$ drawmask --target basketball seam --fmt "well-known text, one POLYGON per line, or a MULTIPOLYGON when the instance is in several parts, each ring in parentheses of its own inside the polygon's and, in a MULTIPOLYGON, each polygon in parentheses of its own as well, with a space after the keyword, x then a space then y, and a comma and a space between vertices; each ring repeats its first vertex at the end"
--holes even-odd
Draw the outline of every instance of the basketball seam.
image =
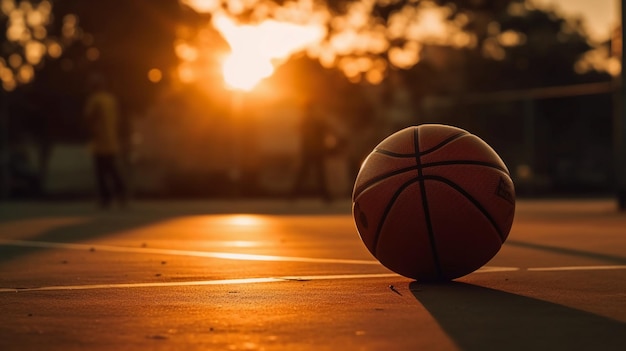
POLYGON ((438 252, 431 220, 425 184, 423 176, 423 166, 421 162, 421 158, 419 146, 419 128, 414 128, 414 147, 416 154, 415 158, 417 165, 418 177, 422 202, 422 209, 424 213, 429 240, 435 268, 438 279, 443 278, 443 275, 438 252))
MULTIPOLYGON (((511 176, 507 170, 496 164, 487 162, 466 160, 453 160, 449 161, 434 162, 422 164, 421 168, 429 168, 438 166, 457 165, 471 165, 489 167, 500 171, 504 173, 508 176, 511 176)), ((377 176, 364 183, 354 190, 354 200, 356 200, 359 195, 379 182, 393 176, 408 172, 413 170, 417 170, 419 166, 415 166, 405 167, 394 171, 377 176)))
POLYGON ((459 133, 451 136, 444 140, 438 144, 422 152, 419 152, 419 149, 415 150, 418 152, 423 156, 433 152, 458 139, 463 136, 470 134, 466 132, 461 132, 459 133))
POLYGON ((373 244, 373 253, 377 258, 378 250, 378 243, 382 229, 385 223, 386 219, 399 195, 409 186, 414 183, 420 181, 420 177, 416 177, 411 179, 400 186, 394 194, 388 203, 379 222, 378 226, 375 233, 373 244))
POLYGON ((498 226, 496 222, 486 209, 482 205, 479 201, 466 191, 460 186, 454 182, 444 177, 438 176, 430 176, 423 176, 421 181, 430 180, 439 181, 449 186, 461 194, 475 206, 487 219, 496 231, 502 243, 504 243, 505 239, 504 234, 498 226))
POLYGON ((406 154, 404 153, 398 153, 383 149, 377 148, 373 151, 393 157, 402 158, 409 158, 416 157, 420 155, 425 155, 433 152, 439 149, 464 135, 469 135, 465 132, 461 132, 445 139, 443 141, 429 149, 423 152, 419 152, 419 150, 416 150, 415 153, 410 153, 406 154))
POLYGON ((411 171, 417 169, 417 166, 410 166, 412 167, 407 167, 391 172, 383 174, 373 178, 366 182, 362 185, 355 189, 354 194, 355 194, 354 199, 356 200, 357 197, 365 191, 373 186, 379 182, 384 180, 390 177, 411 171))
POLYGON ((510 175, 507 169, 497 164, 489 162, 484 161, 464 160, 446 160, 448 161, 443 161, 424 163, 421 168, 427 168, 439 166, 456 165, 470 165, 483 166, 499 170, 508 175, 510 175))
POLYGON ((395 152, 390 151, 382 149, 378 149, 378 148, 374 150, 375 152, 383 154, 389 156, 399 158, 412 158, 416 156, 414 153, 410 154, 395 153, 395 152))
MULTIPOLYGON (((458 192, 471 202, 485 217, 490 223, 495 230, 503 244, 505 240, 504 235, 498 227, 493 219, 482 205, 470 194, 465 191, 462 187, 446 178, 437 176, 420 176, 410 179, 400 186, 389 201, 380 220, 375 233, 372 247, 373 255, 378 258, 378 249, 381 232, 384 225, 391 210, 397 199, 405 189, 416 182, 420 182, 420 190, 425 190, 425 180, 430 180, 439 181, 449 186, 458 192), (424 189, 421 188, 423 184, 424 189)), ((444 275, 440 265, 438 254, 434 240, 434 232, 428 209, 427 199, 424 192, 422 198, 425 217, 431 247, 431 251, 433 255, 433 259, 437 273, 439 279, 443 279, 444 275)))
MULTIPOLYGON (((444 177, 434 176, 420 176, 410 179, 399 187, 390 200, 384 211, 376 231, 373 244, 374 250, 374 254, 376 254, 380 233, 388 215, 395 202, 401 193, 410 185, 417 182, 424 182, 424 180, 430 180, 439 181, 449 186, 460 193, 474 205, 488 220, 492 224, 503 244, 504 240, 504 235, 486 209, 482 205, 482 204, 457 184, 444 177)), ((428 217, 427 221, 429 221, 428 217)))

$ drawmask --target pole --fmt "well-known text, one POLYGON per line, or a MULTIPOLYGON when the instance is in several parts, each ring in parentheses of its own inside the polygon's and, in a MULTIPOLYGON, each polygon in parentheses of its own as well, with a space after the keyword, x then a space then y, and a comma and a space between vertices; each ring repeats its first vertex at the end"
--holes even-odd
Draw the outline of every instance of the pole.
POLYGON ((530 192, 534 194, 535 186, 535 181, 532 177, 535 173, 536 169, 535 158, 535 146, 536 142, 535 137, 535 102, 531 98, 523 101, 523 119, 524 126, 523 130, 524 138, 525 161, 526 165, 531 171, 530 175, 531 175, 529 187, 530 192))
POLYGON ((616 172, 617 180, 616 178, 618 206, 620 211, 626 211, 626 108, 625 104, 626 100, 626 40, 626 7, 620 0, 621 22, 621 70, 620 77, 621 82, 618 95, 619 97, 616 108, 618 108, 618 113, 615 114, 615 122, 616 172))
POLYGON ((9 178, 10 174, 9 167, 10 159, 9 144, 8 140, 9 136, 8 101, 7 92, 0 85, 0 202, 8 200, 10 190, 9 187, 9 178))

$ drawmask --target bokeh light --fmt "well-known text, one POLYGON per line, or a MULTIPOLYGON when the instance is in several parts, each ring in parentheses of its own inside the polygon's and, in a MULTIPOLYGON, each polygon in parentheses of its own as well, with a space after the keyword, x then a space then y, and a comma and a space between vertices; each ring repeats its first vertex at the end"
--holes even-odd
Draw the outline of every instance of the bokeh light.
POLYGON ((48 54, 51 58, 58 58, 62 55, 63 51, 62 47, 58 42, 54 41, 50 41, 47 46, 48 54))
POLYGON ((85 54, 88 60, 91 61, 96 61, 99 59, 100 55, 100 51, 99 49, 95 47, 88 48, 85 54))
POLYGON ((149 70, 147 76, 149 81, 153 83, 157 83, 161 81, 163 77, 162 71, 156 68, 154 68, 149 70))
MULTIPOLYGON (((383 81, 390 66, 407 69, 418 63, 423 45, 429 44, 459 47, 476 45, 476 38, 461 29, 469 21, 465 14, 453 15, 452 8, 438 6, 429 1, 406 4, 391 15, 386 24, 370 15, 379 1, 375 0, 363 0, 347 3, 343 14, 335 13, 324 4, 308 0, 289 1, 279 4, 270 4, 260 0, 238 1, 198 0, 181 0, 181 2, 198 12, 212 14, 211 26, 216 29, 231 48, 233 57, 221 59, 224 65, 224 78, 231 87, 249 90, 255 83, 244 82, 243 76, 247 75, 250 81, 258 81, 271 74, 270 65, 275 68, 297 52, 306 52, 309 57, 316 59, 326 68, 337 67, 354 83, 364 79, 371 84, 377 84, 383 81), (244 11, 251 13, 249 23, 239 23, 233 18, 244 11), (388 64, 380 64, 381 55, 388 51, 388 64), (245 68, 235 68, 236 64, 245 68), (222 7, 223 2, 227 10, 222 7)), ((177 55, 188 68, 182 71, 189 75, 188 70, 193 66, 194 76, 201 75, 199 66, 187 65, 191 62, 205 61, 198 56, 216 54, 202 49, 202 39, 199 34, 195 39, 176 42, 175 47, 177 55)), ((513 39, 512 34, 505 34, 503 40, 510 44, 513 39)))
POLYGON ((40 42, 35 40, 31 40, 25 44, 24 48, 26 61, 31 65, 35 65, 39 64, 46 53, 46 46, 40 42))
POLYGON ((23 61, 23 60, 20 54, 14 53, 9 56, 8 61, 10 66, 16 69, 18 69, 21 65, 23 61))
MULTIPOLYGON (((60 58, 64 52, 64 48, 82 35, 82 31, 78 25, 79 20, 76 15, 70 14, 63 17, 61 29, 63 36, 60 40, 49 36, 47 27, 53 22, 52 9, 52 4, 51 0, 32 1, 0 0, 0 16, 6 16, 6 38, 12 48, 5 55, 3 64, 0 68, 0 75, 2 79, 2 87, 7 91, 12 91, 20 84, 27 84, 35 80, 35 70, 43 64, 44 58, 48 56, 53 59, 60 58)), ((87 54, 88 59, 94 59, 94 52, 87 54)), ((61 65, 63 70, 69 70, 67 65, 61 65)))

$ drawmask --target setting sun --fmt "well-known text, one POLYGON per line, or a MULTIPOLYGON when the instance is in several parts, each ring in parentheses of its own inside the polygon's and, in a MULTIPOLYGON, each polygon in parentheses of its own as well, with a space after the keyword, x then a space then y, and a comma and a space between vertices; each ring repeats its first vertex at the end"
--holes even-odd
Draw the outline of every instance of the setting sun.
POLYGON ((223 75, 225 83, 231 88, 241 90, 248 91, 254 88, 259 81, 268 77, 275 71, 269 60, 253 56, 249 56, 241 53, 233 53, 226 58, 222 67, 223 75))
POLYGON ((252 89, 262 80, 270 76, 278 66, 285 62, 290 56, 305 49, 309 44, 319 41, 325 34, 325 29, 321 26, 297 24, 272 20, 266 20, 254 25, 246 25, 238 24, 228 17, 224 16, 215 16, 213 23, 215 27, 221 34, 229 45, 231 50, 230 55, 226 57, 222 64, 222 72, 225 82, 230 88, 247 91, 252 89))

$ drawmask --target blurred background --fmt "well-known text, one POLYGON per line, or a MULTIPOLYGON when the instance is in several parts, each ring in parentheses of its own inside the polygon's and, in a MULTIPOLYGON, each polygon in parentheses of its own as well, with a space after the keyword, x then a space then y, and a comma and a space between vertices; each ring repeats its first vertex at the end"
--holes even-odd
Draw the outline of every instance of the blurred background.
POLYGON ((132 198, 312 197, 327 192, 330 198, 349 198, 360 163, 378 142, 397 130, 422 123, 444 123, 464 128, 486 140, 507 163, 520 196, 613 196, 623 190, 621 171, 624 158, 621 70, 622 37, 620 0, 611 0, 141 0, 82 1, 78 0, 0 0, 0 95, 0 197, 5 201, 24 199, 81 199, 95 197, 97 190, 89 147, 90 132, 83 111, 88 94, 87 77, 95 72, 103 75, 118 102, 121 170, 132 198), (310 130, 303 124, 312 104, 327 128, 317 134, 322 141, 327 190, 316 186, 315 170, 296 187, 310 130))

